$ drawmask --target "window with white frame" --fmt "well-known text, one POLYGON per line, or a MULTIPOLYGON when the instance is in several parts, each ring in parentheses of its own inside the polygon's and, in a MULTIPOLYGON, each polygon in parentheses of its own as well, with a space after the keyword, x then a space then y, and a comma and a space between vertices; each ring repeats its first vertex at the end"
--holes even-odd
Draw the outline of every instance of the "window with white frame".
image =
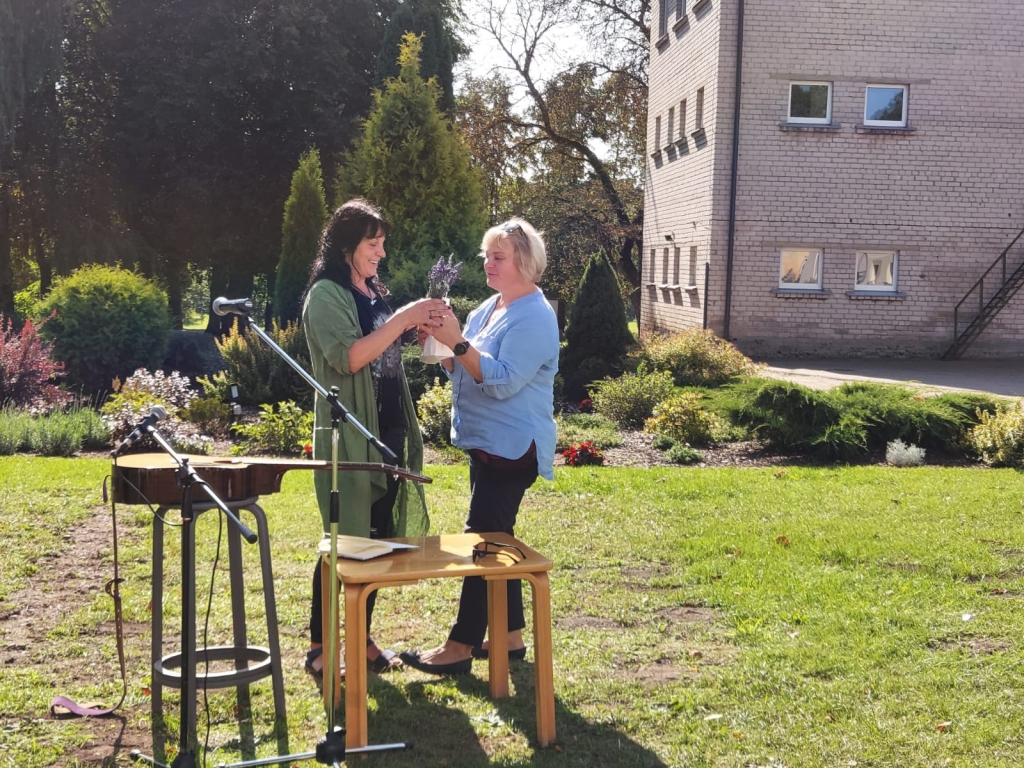
POLYGON ((897 252, 891 251, 859 251, 856 256, 855 289, 867 291, 896 291, 897 260, 897 252))
POLYGON ((907 87, 895 85, 867 85, 865 99, 864 124, 868 126, 893 127, 907 127, 907 87))
POLYGON ((799 124, 831 124, 832 83, 826 82, 791 82, 790 87, 788 115, 788 122, 799 124))
POLYGON ((822 251, 818 249, 781 249, 779 287, 783 289, 806 290, 822 289, 821 273, 821 261, 822 251))

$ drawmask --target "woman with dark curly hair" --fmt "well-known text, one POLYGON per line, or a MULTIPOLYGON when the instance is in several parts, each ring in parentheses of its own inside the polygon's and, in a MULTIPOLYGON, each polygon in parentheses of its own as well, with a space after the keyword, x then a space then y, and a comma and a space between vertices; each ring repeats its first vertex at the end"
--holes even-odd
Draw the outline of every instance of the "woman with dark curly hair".
MULTIPOLYGON (((337 209, 324 229, 303 300, 302 318, 315 379, 325 388, 338 387, 340 402, 368 429, 398 456, 398 463, 418 473, 422 468, 423 453, 422 438, 402 364, 402 336, 415 327, 431 328, 436 320, 451 314, 443 300, 419 300, 393 312, 386 301, 387 291, 376 275, 379 262, 385 257, 384 244, 390 225, 375 205, 363 199, 352 199, 337 209)), ((339 534, 380 538, 426 535, 429 523, 421 486, 375 472, 340 472, 338 478, 340 509, 339 534)), ((319 679, 323 673, 321 584, 318 565, 314 575, 310 622, 310 648, 304 667, 319 679)), ((380 463, 379 454, 354 427, 342 423, 338 449, 339 461, 380 463)), ((331 406, 317 394, 312 454, 317 459, 331 459, 331 406)), ((370 636, 366 655, 371 671, 381 673, 401 664, 394 652, 380 648, 370 636)), ((315 472, 314 481, 325 532, 329 529, 331 473, 315 472)), ((376 592, 367 599, 367 627, 368 637, 376 592)))

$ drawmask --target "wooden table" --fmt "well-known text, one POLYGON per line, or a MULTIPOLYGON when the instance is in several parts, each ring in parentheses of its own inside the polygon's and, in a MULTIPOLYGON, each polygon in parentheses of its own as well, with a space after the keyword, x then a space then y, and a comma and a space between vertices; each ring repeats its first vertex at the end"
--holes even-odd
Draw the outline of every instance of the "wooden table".
MULTIPOLYGON (((550 560, 505 533, 470 533, 395 540, 415 545, 419 548, 367 561, 337 559, 337 574, 344 591, 345 662, 346 666, 345 695, 346 746, 351 749, 368 745, 367 705, 366 600, 371 591, 384 587, 414 584, 423 579, 475 576, 483 577, 488 583, 489 686, 492 698, 506 697, 509 693, 507 626, 507 579, 524 579, 532 585, 532 593, 538 742, 543 748, 554 742, 555 732, 549 572, 553 565, 550 560), (490 555, 473 561, 471 552, 474 545, 484 540, 517 546, 527 556, 521 560, 517 553, 490 555)), ((328 638, 331 609, 329 552, 321 558, 324 638, 328 638)), ((340 691, 340 665, 336 663, 335 691, 340 691)), ((325 685, 325 705, 328 694, 325 685)))

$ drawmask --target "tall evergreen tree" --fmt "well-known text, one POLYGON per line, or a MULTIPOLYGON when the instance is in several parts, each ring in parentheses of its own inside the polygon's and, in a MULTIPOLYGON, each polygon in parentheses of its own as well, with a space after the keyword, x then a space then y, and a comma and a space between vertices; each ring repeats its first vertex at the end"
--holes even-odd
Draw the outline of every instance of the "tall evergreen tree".
POLYGON ((565 382, 564 393, 570 397, 583 397, 586 393, 586 386, 591 382, 622 371, 622 365, 632 337, 627 322, 619 284, 605 254, 599 252, 592 255, 578 287, 565 334, 567 344, 563 350, 559 368, 565 382))
POLYGON ((19 183, 18 174, 12 167, 16 144, 16 135, 25 105, 34 91, 48 79, 52 82, 57 78, 62 57, 61 46, 62 16, 66 5, 59 0, 0 0, 0 312, 9 318, 14 313, 14 274, 12 262, 12 244, 16 214, 16 187, 19 183))
MULTIPOLYGON (((407 33, 401 46, 399 76, 388 80, 383 91, 375 92, 374 105, 354 148, 339 171, 338 188, 340 197, 365 196, 382 207, 393 224, 386 248, 389 256, 383 263, 384 278, 395 295, 396 302, 425 296, 427 271, 438 258, 454 252, 457 259, 466 262, 476 254, 485 224, 479 179, 470 165, 468 153, 450 124, 437 109, 439 90, 434 81, 425 81, 420 73, 421 38, 407 33)), ((481 267, 465 269, 454 292, 475 295, 485 290, 481 267)))
POLYGON ((383 88, 388 79, 396 77, 400 73, 399 55, 404 35, 410 33, 420 36, 422 40, 420 63, 421 76, 425 79, 436 78, 441 91, 438 106, 448 117, 453 114, 455 104, 454 91, 454 67, 458 60, 469 53, 468 49, 455 32, 453 26, 456 11, 443 0, 406 0, 397 9, 385 28, 384 38, 376 63, 375 88, 383 88))
POLYGON ((289 320, 298 320, 301 311, 300 298, 309 276, 310 266, 316 256, 320 235, 328 214, 319 151, 313 148, 300 158, 299 165, 292 178, 290 195, 285 204, 282 231, 282 249, 277 267, 273 305, 274 315, 283 327, 289 320))

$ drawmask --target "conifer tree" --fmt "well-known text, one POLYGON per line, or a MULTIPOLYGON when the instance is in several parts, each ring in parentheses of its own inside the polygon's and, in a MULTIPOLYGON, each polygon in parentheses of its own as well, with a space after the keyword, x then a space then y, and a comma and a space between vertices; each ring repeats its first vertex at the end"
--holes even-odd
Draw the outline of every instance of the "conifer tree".
POLYGON ((289 321, 298 320, 301 310, 299 302, 308 279, 311 265, 316 256, 321 232, 328 215, 319 152, 314 148, 300 158, 299 165, 292 177, 290 195, 285 204, 282 231, 282 248, 276 272, 275 290, 273 302, 274 316, 283 327, 289 321))
POLYGON ((445 7, 446 3, 433 0, 420 0, 414 4, 411 0, 406 0, 398 8, 387 23, 380 52, 377 58, 374 86, 381 89, 389 78, 396 77, 400 71, 399 54, 404 35, 411 32, 421 37, 422 45, 420 60, 420 71, 424 79, 436 78, 440 91, 438 106, 445 115, 452 116, 455 104, 454 93, 454 67, 457 60, 468 51, 445 20, 453 15, 454 11, 445 7))
POLYGON ((383 208, 393 227, 385 245, 388 255, 381 270, 396 304, 424 296, 427 286, 426 273, 438 258, 451 254, 468 265, 455 287, 455 293, 473 296, 485 291, 482 268, 471 259, 478 249, 485 223, 480 184, 476 171, 470 167, 469 153, 454 130, 438 109, 439 88, 434 80, 424 80, 420 74, 421 38, 408 33, 403 39, 399 57, 400 70, 398 76, 387 81, 383 90, 374 93, 374 106, 353 149, 340 168, 338 178, 339 201, 356 196, 366 197, 383 208))
POLYGON ((577 289, 565 334, 566 342, 559 368, 565 383, 564 392, 567 397, 577 398, 586 396, 586 386, 593 381, 621 372, 628 346, 632 342, 618 281, 604 253, 599 252, 592 255, 577 289))

